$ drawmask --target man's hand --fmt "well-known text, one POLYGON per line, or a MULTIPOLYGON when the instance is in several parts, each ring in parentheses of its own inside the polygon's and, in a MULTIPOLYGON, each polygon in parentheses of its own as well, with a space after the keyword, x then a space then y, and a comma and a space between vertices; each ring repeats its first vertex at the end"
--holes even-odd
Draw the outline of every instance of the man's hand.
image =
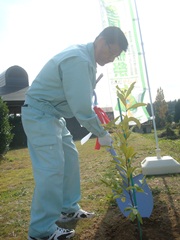
POLYGON ((99 137, 98 140, 101 146, 112 146, 112 143, 113 141, 109 133, 108 133, 103 137, 99 137))

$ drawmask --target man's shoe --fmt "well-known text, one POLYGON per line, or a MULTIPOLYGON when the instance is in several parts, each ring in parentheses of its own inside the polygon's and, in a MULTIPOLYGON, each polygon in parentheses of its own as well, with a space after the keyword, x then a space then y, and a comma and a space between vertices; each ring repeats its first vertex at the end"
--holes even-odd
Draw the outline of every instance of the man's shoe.
POLYGON ((87 212, 81 209, 80 209, 76 212, 70 213, 66 213, 62 212, 59 219, 59 222, 68 222, 74 220, 84 219, 91 218, 95 216, 95 213, 93 212, 87 212))
POLYGON ((29 236, 28 235, 28 240, 63 240, 72 238, 75 234, 75 230, 69 229, 71 230, 57 227, 57 229, 50 237, 40 238, 36 238, 29 236))

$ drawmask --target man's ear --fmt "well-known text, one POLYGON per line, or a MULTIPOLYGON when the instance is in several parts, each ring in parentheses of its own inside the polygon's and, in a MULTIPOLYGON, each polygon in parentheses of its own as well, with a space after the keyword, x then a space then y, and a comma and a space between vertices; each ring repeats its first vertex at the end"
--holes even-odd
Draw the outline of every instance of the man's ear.
POLYGON ((105 45, 106 43, 105 39, 101 36, 99 36, 95 41, 94 43, 96 47, 97 44, 97 46, 100 45, 101 47, 105 45))

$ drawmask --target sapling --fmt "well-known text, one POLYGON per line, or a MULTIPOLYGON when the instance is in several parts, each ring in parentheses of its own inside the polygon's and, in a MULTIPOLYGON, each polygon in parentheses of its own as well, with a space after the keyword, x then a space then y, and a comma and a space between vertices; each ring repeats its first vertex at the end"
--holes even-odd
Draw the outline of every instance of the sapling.
POLYGON ((142 224, 142 218, 138 210, 136 199, 136 192, 144 192, 143 188, 137 184, 133 182, 133 178, 137 169, 137 167, 133 165, 133 160, 136 155, 136 152, 133 146, 131 146, 129 139, 133 130, 133 127, 136 125, 140 128, 141 125, 139 120, 131 115, 131 116, 128 115, 129 111, 133 110, 139 107, 145 106, 145 103, 134 103, 128 100, 134 87, 135 83, 132 83, 128 89, 120 89, 117 85, 117 98, 119 109, 120 115, 116 118, 108 123, 103 125, 105 129, 112 133, 113 141, 113 145, 112 147, 114 151, 109 151, 113 158, 113 162, 115 165, 115 170, 109 173, 109 175, 102 181, 111 188, 113 193, 114 199, 119 198, 122 202, 126 202, 126 197, 124 191, 128 192, 129 200, 130 198, 131 205, 126 207, 125 210, 129 212, 128 218, 132 221, 137 220, 138 224, 138 228, 140 232, 140 240, 141 238, 141 233, 140 224, 142 224), (121 105, 123 108, 123 114, 121 109, 121 105))

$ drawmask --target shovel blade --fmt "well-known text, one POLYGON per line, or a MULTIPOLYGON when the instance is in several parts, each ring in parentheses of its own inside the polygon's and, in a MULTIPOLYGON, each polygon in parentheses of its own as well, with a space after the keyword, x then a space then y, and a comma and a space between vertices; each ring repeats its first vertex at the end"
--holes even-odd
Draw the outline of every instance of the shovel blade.
MULTIPOLYGON (((153 208, 153 198, 152 193, 146 182, 143 178, 144 177, 143 174, 140 174, 134 177, 133 178, 134 184, 136 184, 144 190, 144 192, 136 192, 136 194, 137 208, 141 216, 145 218, 145 217, 149 218, 152 212, 153 208), (143 179, 143 185, 141 181, 141 180, 143 179)), ((130 213, 130 211, 125 211, 126 206, 127 207, 131 207, 132 205, 129 195, 127 191, 124 191, 123 194, 124 194, 126 198, 125 202, 122 202, 120 198, 117 198, 116 201, 120 210, 125 217, 129 217, 128 216, 130 213)))

